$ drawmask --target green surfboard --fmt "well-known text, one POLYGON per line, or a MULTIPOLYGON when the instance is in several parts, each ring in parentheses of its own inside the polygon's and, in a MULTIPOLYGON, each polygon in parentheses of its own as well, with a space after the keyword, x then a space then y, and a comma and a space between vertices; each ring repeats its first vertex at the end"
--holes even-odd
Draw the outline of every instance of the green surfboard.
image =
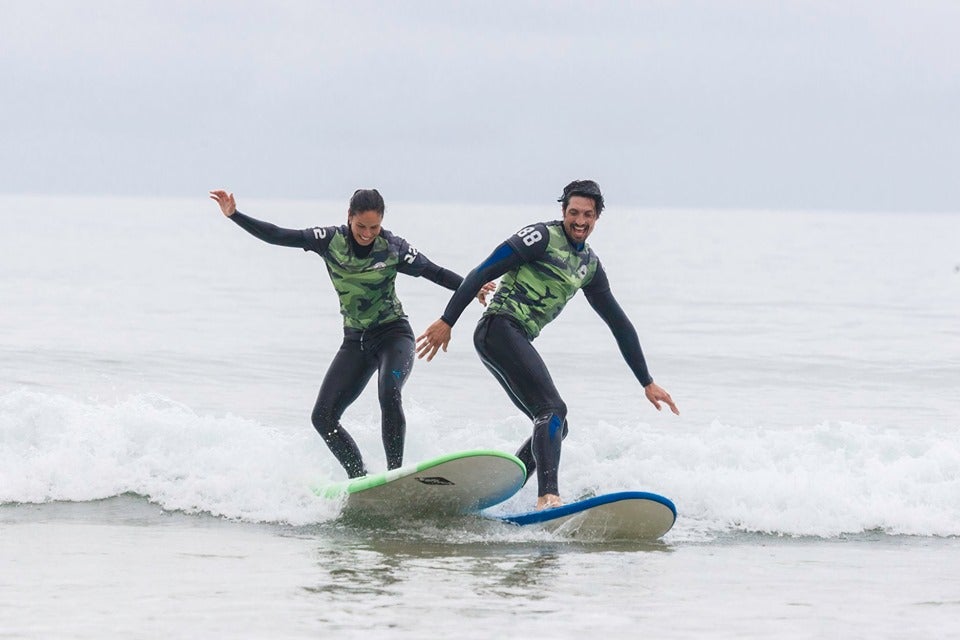
POLYGON ((343 515, 414 517, 473 514, 507 499, 522 488, 526 475, 525 465, 512 454, 490 450, 472 450, 448 454, 381 473, 314 488, 314 492, 321 497, 331 499, 345 498, 343 515))

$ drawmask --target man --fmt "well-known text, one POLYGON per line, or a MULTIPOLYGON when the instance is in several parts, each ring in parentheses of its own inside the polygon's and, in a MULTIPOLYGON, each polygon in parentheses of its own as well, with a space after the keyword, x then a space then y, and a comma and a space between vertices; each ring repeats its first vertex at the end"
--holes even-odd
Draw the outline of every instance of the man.
POLYGON ((562 439, 567 435, 566 408, 541 357, 532 344, 544 326, 557 317, 567 302, 582 288, 589 303, 611 328, 624 358, 643 387, 647 398, 659 411, 665 402, 675 414, 680 414, 669 393, 654 382, 648 371, 636 331, 612 294, 606 274, 598 258, 586 243, 604 207, 604 200, 598 184, 590 179, 567 184, 561 197, 562 220, 535 224, 525 227, 496 248, 490 256, 469 274, 451 298, 441 318, 431 324, 417 340, 418 358, 431 360, 440 348, 446 351, 453 326, 469 302, 485 283, 503 276, 500 286, 475 330, 474 343, 483 363, 493 374, 516 406, 533 420, 533 433, 516 454, 527 465, 528 480, 535 470, 538 481, 538 509, 562 505, 558 488, 558 471, 562 439))

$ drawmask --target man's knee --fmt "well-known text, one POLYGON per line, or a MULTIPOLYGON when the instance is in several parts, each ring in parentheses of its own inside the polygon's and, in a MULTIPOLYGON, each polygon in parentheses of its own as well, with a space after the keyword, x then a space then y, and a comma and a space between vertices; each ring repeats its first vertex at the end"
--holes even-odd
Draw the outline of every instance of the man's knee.
POLYGON ((549 420, 551 416, 556 418, 561 426, 565 427, 566 423, 567 405, 561 399, 557 398, 538 408, 535 413, 538 419, 542 418, 549 420))
POLYGON ((567 433, 566 406, 562 402, 538 413, 534 423, 535 436, 538 431, 546 431, 551 441, 558 437, 562 439, 566 437, 567 433))

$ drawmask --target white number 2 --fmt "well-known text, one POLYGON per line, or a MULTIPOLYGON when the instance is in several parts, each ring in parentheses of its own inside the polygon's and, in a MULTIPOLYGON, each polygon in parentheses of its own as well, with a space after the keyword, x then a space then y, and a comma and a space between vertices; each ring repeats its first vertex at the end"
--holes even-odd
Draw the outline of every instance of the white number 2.
POLYGON ((417 255, 418 255, 418 250, 411 246, 408 247, 408 251, 404 257, 404 261, 410 264, 413 264, 417 255))
POLYGON ((526 246, 531 246, 533 245, 542 239, 542 235, 540 231, 531 226, 530 227, 526 227, 517 232, 517 236, 522 238, 523 242, 526 246))

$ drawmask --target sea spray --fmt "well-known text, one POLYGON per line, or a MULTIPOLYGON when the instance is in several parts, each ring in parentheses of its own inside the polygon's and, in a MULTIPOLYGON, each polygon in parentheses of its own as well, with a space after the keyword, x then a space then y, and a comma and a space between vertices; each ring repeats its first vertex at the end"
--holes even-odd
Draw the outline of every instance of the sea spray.
POLYGON ((316 500, 310 491, 311 483, 330 481, 333 467, 314 433, 290 434, 234 416, 199 416, 185 406, 154 396, 134 396, 112 404, 78 400, 63 396, 19 390, 0 395, 0 503, 27 503, 98 500, 127 493, 143 495, 166 509, 208 513, 234 519, 300 524, 325 520, 336 514, 336 505, 316 500))
MULTIPOLYGON (((926 536, 960 536, 960 432, 900 430, 843 422, 773 428, 735 426, 716 421, 697 429, 675 429, 639 424, 601 422, 577 424, 565 443, 561 467, 561 490, 568 499, 621 490, 641 490, 664 494, 676 503, 680 517, 669 538, 698 540, 739 532, 830 538, 869 531, 926 536)), ((282 430, 236 416, 198 415, 188 407, 154 395, 132 396, 112 404, 19 390, 0 395, 0 503, 97 500, 127 493, 143 495, 166 509, 207 513, 239 520, 302 524, 326 521, 337 515, 337 505, 317 500, 309 490, 315 484, 342 479, 342 471, 310 428, 282 430)), ((459 424, 446 424, 439 413, 411 402, 407 462, 459 449, 486 448, 513 451, 527 435, 523 418, 478 418, 459 424)), ((382 464, 375 415, 359 415, 347 424, 374 465, 382 464)), ((517 511, 535 499, 534 481, 502 506, 517 511)))

